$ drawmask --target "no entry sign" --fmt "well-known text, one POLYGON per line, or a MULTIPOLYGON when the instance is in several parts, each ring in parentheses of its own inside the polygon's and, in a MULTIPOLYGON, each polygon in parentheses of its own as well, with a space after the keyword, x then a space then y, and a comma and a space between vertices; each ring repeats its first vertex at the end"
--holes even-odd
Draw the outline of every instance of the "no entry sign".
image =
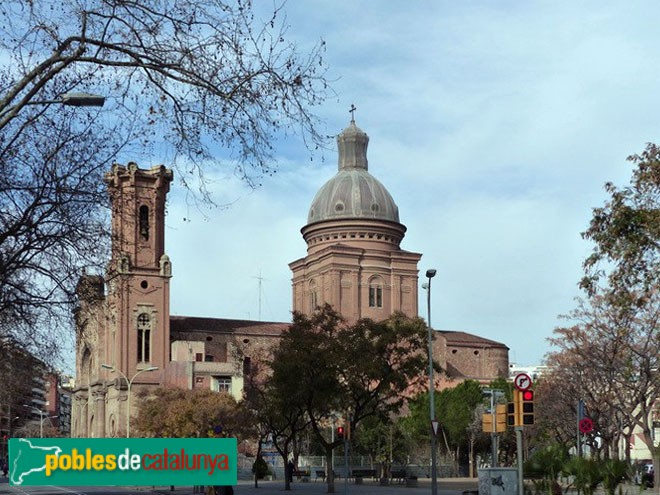
POLYGON ((593 422, 590 418, 586 417, 579 421, 579 429, 581 433, 590 433, 593 429, 593 422))

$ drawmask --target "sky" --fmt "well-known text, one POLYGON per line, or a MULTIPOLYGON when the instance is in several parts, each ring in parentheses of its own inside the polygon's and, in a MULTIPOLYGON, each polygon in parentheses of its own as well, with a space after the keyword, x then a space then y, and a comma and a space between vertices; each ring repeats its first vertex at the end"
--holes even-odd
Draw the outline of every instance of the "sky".
MULTIPOLYGON (((550 348, 547 341, 555 328, 569 323, 559 317, 575 308, 582 263, 592 247, 580 237, 590 221, 592 209, 605 203, 604 182, 626 185, 632 168, 626 158, 660 139, 660 63, 659 2, 407 1, 289 0, 285 7, 290 38, 304 51, 322 39, 327 43, 325 58, 334 95, 317 109, 325 134, 336 135, 349 124, 351 103, 356 105, 355 123, 369 135, 369 171, 386 186, 399 208, 401 222, 408 228, 401 249, 424 254, 419 264, 421 286, 426 269, 436 268, 431 295, 431 324, 436 329, 464 331, 508 345, 510 362, 526 366, 540 364, 550 348)), ((301 142, 276 143, 279 172, 262 180, 262 186, 253 191, 229 174, 213 185, 216 201, 230 206, 200 213, 186 204, 173 183, 166 223, 166 250, 172 261, 171 310, 176 315, 279 321, 291 321, 291 273, 287 264, 306 255, 306 245, 300 233, 315 194, 337 171, 336 143, 311 157, 301 142)), ((420 289, 420 316, 426 318, 426 292, 420 289)))

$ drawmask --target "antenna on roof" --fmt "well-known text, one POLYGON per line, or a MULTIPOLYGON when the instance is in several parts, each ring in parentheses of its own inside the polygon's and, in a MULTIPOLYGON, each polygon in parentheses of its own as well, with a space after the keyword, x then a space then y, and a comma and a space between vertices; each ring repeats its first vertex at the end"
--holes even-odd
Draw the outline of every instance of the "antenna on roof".
POLYGON ((261 317, 262 295, 262 283, 265 279, 261 276, 261 270, 259 270, 259 276, 251 278, 256 278, 258 281, 258 321, 261 321, 261 317))

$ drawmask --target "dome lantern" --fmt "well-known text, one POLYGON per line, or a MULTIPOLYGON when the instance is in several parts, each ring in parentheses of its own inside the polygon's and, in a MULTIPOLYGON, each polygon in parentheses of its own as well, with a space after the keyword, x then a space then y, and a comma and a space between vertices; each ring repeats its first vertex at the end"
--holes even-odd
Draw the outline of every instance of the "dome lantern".
POLYGON ((339 170, 350 168, 361 168, 368 171, 367 150, 369 139, 366 133, 356 126, 355 121, 351 120, 349 126, 337 136, 338 152, 338 166, 339 170))
POLYGON ((399 216, 398 207, 384 185, 369 173, 367 158, 368 135, 358 127, 352 119, 348 127, 337 136, 337 140, 339 156, 337 174, 322 186, 313 200, 308 215, 308 225, 319 222, 342 219, 371 219, 399 223, 399 216))

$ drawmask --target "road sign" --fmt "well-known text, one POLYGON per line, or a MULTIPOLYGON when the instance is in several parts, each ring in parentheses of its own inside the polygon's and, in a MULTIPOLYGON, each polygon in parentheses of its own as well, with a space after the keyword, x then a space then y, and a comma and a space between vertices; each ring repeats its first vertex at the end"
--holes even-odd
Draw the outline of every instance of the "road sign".
POLYGON ((528 374, 524 373, 520 373, 515 376, 514 381, 514 387, 520 391, 524 391, 528 389, 532 386, 532 379, 528 374))
POLYGON ((437 436, 439 426, 439 422, 436 420, 432 420, 431 423, 432 428, 432 432, 434 436, 437 436))
POLYGON ((590 418, 586 417, 585 417, 579 421, 579 429, 581 433, 590 433, 593 429, 593 422, 590 418))

